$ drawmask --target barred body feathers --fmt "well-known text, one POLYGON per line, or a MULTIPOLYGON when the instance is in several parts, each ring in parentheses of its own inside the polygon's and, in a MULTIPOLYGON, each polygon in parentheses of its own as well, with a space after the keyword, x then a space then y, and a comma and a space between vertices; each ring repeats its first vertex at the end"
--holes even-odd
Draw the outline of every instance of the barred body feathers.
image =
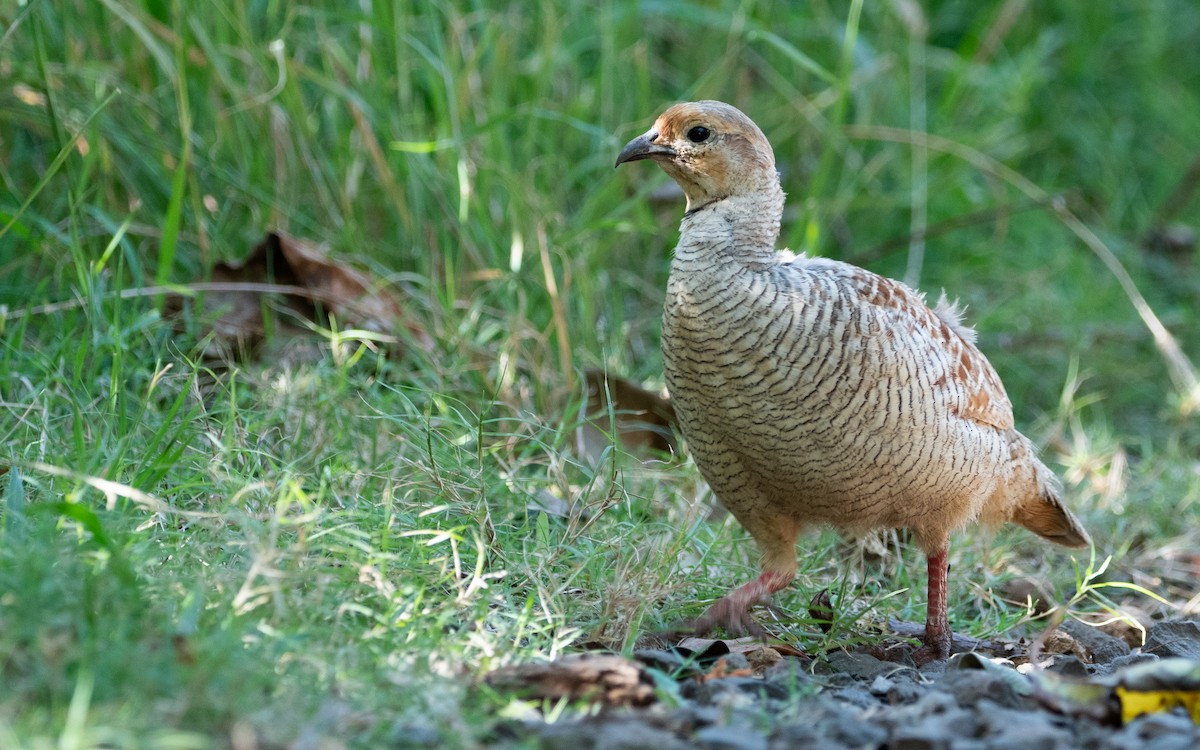
POLYGON ((996 372, 978 348, 956 305, 943 298, 931 309, 919 293, 901 283, 845 263, 776 250, 784 200, 769 143, 751 119, 725 103, 706 101, 673 106, 622 151, 617 163, 651 158, 681 185, 688 199, 664 304, 662 346, 666 379, 690 452, 715 494, 757 540, 763 554, 763 575, 715 603, 695 625, 704 630, 720 623, 733 631, 760 631, 748 615, 749 607, 787 585, 795 575, 795 541, 804 527, 825 523, 856 533, 877 528, 908 528, 929 557, 930 595, 923 660, 947 656, 950 640, 945 603, 946 551, 950 532, 976 521, 993 524, 1014 521, 1061 545, 1088 545, 1087 533, 1061 502, 1058 484, 1026 438, 1015 430, 1011 404, 996 372))

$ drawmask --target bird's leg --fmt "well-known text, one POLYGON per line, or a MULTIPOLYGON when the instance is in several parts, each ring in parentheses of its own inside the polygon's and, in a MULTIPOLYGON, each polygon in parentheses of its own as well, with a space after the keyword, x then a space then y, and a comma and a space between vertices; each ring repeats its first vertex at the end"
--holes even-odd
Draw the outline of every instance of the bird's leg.
POLYGON ((924 639, 924 645, 914 653, 914 660, 918 665, 949 657, 952 640, 952 633, 948 620, 947 597, 948 541, 944 541, 935 552, 928 554, 927 561, 928 588, 927 613, 924 639))
POLYGON ((786 587, 794 579, 795 569, 794 565, 788 570, 777 570, 767 569, 757 578, 733 590, 709 607, 705 614, 691 624, 690 629, 697 633, 708 632, 718 626, 722 627, 731 635, 736 636, 747 635, 762 636, 766 634, 764 628, 750 617, 750 610, 755 604, 767 601, 773 593, 786 587))
POLYGON ((709 607, 705 614, 691 624, 689 629, 696 633, 707 632, 722 625, 731 636, 747 635, 764 636, 765 630, 750 617, 750 610, 755 604, 769 600, 771 595, 787 586, 794 578, 797 570, 795 542, 799 532, 799 525, 787 523, 755 523, 761 519, 751 517, 741 521, 758 541, 762 554, 762 572, 759 577, 733 590, 709 607))

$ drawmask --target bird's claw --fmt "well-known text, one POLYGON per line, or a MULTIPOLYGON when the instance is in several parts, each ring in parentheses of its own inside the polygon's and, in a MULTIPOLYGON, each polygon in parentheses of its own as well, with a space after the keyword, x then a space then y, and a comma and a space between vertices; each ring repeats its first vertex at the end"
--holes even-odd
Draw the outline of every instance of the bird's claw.
POLYGON ((750 636, 764 638, 767 634, 765 629, 751 617, 747 604, 726 596, 716 602, 700 617, 685 626, 693 634, 709 633, 719 627, 724 629, 732 637, 750 636))

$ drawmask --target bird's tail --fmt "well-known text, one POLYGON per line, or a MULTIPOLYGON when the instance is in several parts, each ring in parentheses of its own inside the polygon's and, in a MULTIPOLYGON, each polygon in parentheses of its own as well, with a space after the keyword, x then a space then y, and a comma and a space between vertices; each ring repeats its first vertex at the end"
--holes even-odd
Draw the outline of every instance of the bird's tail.
POLYGON ((1078 519, 1063 504, 1061 498, 1061 488, 1056 477, 1034 454, 1032 445, 1023 436, 1017 435, 1023 445, 1015 448, 1014 453, 1023 449, 1028 452, 1027 462, 1033 469, 1036 491, 1026 494, 1013 508, 1011 520, 1036 534, 1048 540, 1067 547, 1085 547, 1091 544, 1090 537, 1078 519))

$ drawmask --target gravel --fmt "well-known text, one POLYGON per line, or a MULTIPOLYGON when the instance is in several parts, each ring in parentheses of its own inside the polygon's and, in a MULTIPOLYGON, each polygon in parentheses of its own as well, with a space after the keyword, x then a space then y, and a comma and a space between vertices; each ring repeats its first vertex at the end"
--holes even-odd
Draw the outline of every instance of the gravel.
POLYGON ((1182 708, 1145 714, 1121 725, 1116 688, 1128 668, 1180 657, 1196 660, 1194 678, 1200 682, 1200 619, 1160 622, 1149 629, 1145 646, 1131 650, 1125 642, 1084 623, 1066 623, 1062 628, 1072 653, 1043 654, 1044 669, 1034 670, 1021 653, 966 655, 919 669, 857 652, 834 651, 816 659, 790 656, 751 677, 745 657, 731 653, 719 669, 680 662, 670 651, 645 651, 643 663, 656 670, 668 666, 682 683, 672 699, 644 707, 609 708, 583 719, 544 723, 526 721, 522 747, 532 738, 542 749, 599 750, 700 748, 704 750, 780 750, 796 748, 861 748, 885 750, 1065 750, 1073 747, 1106 750, 1178 750, 1200 747, 1200 728, 1182 708))

